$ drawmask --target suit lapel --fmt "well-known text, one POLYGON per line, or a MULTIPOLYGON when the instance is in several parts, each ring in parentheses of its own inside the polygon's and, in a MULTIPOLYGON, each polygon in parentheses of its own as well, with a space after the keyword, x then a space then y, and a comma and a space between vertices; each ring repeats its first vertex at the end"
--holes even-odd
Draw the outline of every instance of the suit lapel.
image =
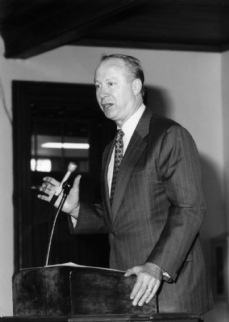
POLYGON ((146 109, 138 124, 136 129, 133 134, 123 159, 118 174, 116 184, 115 192, 112 205, 112 221, 114 222, 115 220, 129 180, 134 167, 139 159, 142 153, 147 145, 147 140, 145 139, 149 132, 149 126, 152 114, 151 110, 146 108, 146 109))
MULTIPOLYGON (((102 170, 101 177, 101 189, 102 197, 104 204, 106 214, 108 214, 108 218, 110 219, 110 223, 109 224, 111 223, 111 211, 109 195, 109 191, 107 177, 108 168, 112 153, 114 148, 115 142, 115 137, 114 140, 109 143, 105 150, 103 154, 102 170)), ((105 218, 107 217, 106 215, 105 218)))

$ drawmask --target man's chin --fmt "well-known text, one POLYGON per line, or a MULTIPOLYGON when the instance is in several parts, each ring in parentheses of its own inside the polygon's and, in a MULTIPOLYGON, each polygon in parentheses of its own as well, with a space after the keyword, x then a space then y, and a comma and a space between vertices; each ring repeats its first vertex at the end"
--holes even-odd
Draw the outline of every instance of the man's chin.
POLYGON ((114 120, 115 114, 112 110, 112 109, 109 108, 104 110, 103 111, 106 117, 112 120, 114 120))

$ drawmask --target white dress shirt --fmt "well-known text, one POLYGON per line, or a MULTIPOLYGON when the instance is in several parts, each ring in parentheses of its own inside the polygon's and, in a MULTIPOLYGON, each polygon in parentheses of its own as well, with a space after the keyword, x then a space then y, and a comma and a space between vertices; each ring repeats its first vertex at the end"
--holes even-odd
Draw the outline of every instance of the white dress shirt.
MULTIPOLYGON (((145 106, 143 103, 134 114, 123 124, 122 128, 121 128, 124 133, 123 140, 123 157, 125 153, 130 141, 133 134, 141 117, 145 110, 145 106)), ((110 194, 112 179, 113 175, 114 161, 115 148, 114 147, 108 169, 107 177, 109 190, 109 194, 110 194)))

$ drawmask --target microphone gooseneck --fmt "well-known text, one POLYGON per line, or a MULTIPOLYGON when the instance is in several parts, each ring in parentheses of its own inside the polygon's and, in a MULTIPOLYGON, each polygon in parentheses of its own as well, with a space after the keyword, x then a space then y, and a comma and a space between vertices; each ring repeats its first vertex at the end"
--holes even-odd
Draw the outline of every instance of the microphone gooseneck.
POLYGON ((69 178, 72 172, 73 172, 76 170, 77 166, 75 163, 71 162, 70 162, 68 166, 68 170, 60 184, 57 190, 53 196, 50 202, 51 205, 54 205, 57 199, 63 190, 63 196, 62 196, 59 204, 57 210, 52 227, 51 233, 48 246, 46 257, 45 266, 48 266, 50 252, 53 235, 56 222, 58 216, 69 193, 71 188, 67 181, 69 178))
POLYGON ((50 237, 47 251, 46 258, 45 266, 48 266, 50 252, 52 240, 54 231, 57 218, 60 212, 67 197, 70 191, 71 187, 66 181, 63 184, 63 195, 62 197, 56 213, 52 227, 51 233, 50 237))

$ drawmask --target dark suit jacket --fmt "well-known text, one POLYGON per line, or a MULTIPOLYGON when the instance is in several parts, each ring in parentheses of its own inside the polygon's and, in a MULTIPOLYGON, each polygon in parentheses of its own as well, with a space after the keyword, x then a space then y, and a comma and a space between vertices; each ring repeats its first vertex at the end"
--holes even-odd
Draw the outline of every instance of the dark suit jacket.
POLYGON ((143 264, 148 261, 158 265, 171 276, 171 282, 163 281, 158 294, 158 300, 159 312, 180 312, 202 314, 212 308, 212 297, 198 234, 205 211, 205 206, 201 183, 201 175, 198 154, 194 141, 188 131, 178 124, 171 120, 154 115, 147 107, 132 137, 123 159, 118 175, 112 207, 110 207, 107 179, 108 166, 114 145, 114 141, 110 143, 105 150, 103 157, 102 172, 102 193, 103 203, 99 205, 81 205, 78 222, 74 233, 108 232, 111 250, 110 257, 110 268, 125 270, 134 266, 143 264))

